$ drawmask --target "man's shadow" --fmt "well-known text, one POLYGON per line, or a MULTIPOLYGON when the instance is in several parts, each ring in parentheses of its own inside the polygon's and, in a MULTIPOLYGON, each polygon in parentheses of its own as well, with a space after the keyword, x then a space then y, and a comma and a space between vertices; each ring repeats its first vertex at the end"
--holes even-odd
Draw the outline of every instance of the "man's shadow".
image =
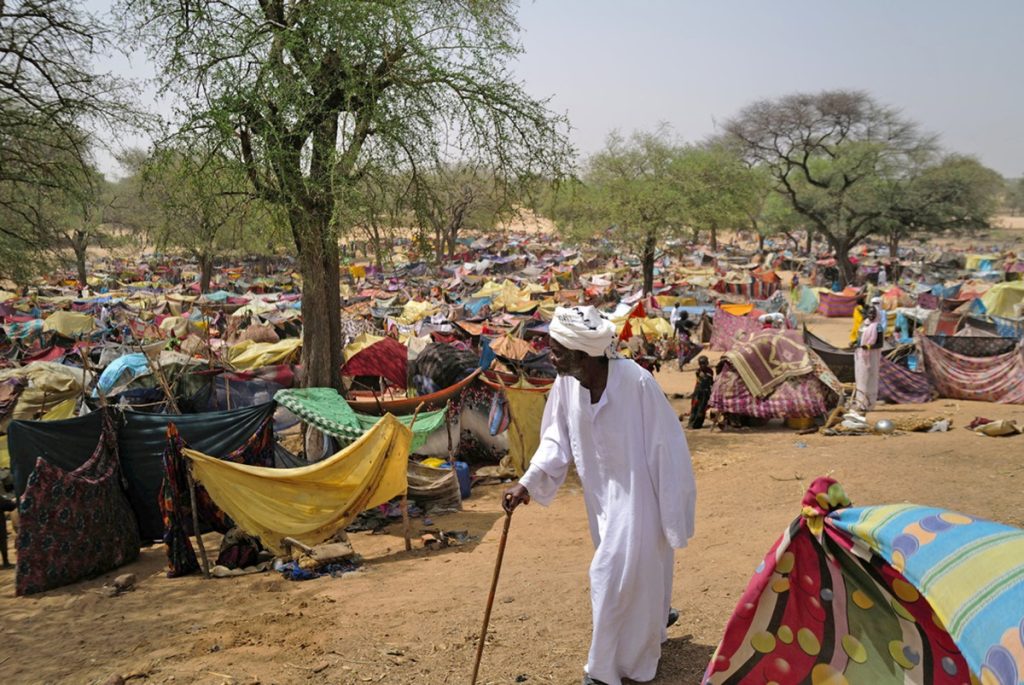
MULTIPOLYGON (((671 638, 662 645, 662 653, 656 677, 645 685, 698 685, 701 681, 704 672, 714 653, 716 646, 695 642, 691 634, 671 638)), ((634 681, 625 680, 624 683, 631 683, 634 681)))

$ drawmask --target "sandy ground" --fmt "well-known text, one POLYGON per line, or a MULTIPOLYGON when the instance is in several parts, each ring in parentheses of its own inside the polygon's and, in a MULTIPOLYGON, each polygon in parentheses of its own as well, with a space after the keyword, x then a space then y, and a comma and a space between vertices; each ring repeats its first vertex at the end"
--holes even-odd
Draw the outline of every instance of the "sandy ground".
MULTIPOLYGON (((474 544, 439 551, 403 550, 400 525, 383 535, 355 534, 352 543, 367 560, 364 570, 342 578, 289 583, 273 573, 231 579, 165 578, 163 548, 145 548, 138 562, 101 578, 27 598, 13 597, 13 570, 0 571, 0 683, 103 683, 112 675, 142 674, 146 683, 375 683, 431 685, 468 682, 501 527, 500 486, 476 488, 461 513, 435 518, 434 526, 481 536, 474 544), (138 574, 138 588, 115 598, 101 595, 102 585, 124 571, 138 574)), ((856 505, 909 501, 942 506, 1024 527, 1019 491, 1024 477, 1024 436, 999 439, 978 436, 961 428, 976 415, 1024 420, 1024 407, 941 400, 927 405, 884 408, 876 416, 951 415, 955 428, 947 433, 860 437, 801 436, 781 426, 738 432, 689 431, 698 484, 697 534, 687 549, 677 554, 674 603, 683 613, 664 648, 657 684, 696 683, 751 572, 776 537, 799 511, 801 492, 814 476, 830 474, 842 482, 856 505)), ((590 628, 587 569, 592 552, 579 486, 568 482, 551 508, 524 506, 514 517, 481 673, 480 683, 578 683, 586 657, 590 628)), ((692 371, 665 370, 658 375, 667 393, 686 393, 692 386, 692 371)), ((837 342, 845 335, 849 320, 823 322, 814 317, 812 328, 837 342)), ((216 549, 218 535, 210 534, 206 544, 216 549)), ((689 402, 672 399, 680 413, 689 402)))

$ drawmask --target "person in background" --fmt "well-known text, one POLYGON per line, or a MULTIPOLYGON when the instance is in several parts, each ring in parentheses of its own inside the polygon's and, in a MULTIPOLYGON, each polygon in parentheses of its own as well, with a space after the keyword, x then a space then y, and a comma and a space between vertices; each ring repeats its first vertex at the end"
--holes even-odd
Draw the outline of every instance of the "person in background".
POLYGON ((701 355, 698 359, 698 366, 696 370, 696 384, 691 400, 691 409, 687 427, 693 429, 702 429, 706 415, 714 380, 714 371, 710 365, 708 357, 701 355))
POLYGON ((888 313, 883 309, 881 296, 876 296, 871 298, 870 305, 875 308, 878 316, 879 335, 883 342, 888 328, 888 313))
POLYGON ((857 302, 852 314, 853 319, 852 324, 849 341, 849 348, 856 348, 857 342, 859 338, 861 325, 864 320, 865 311, 867 307, 867 302, 866 295, 861 295, 857 298, 857 302))
POLYGON ((865 308, 863 321, 861 325, 856 349, 854 353, 856 389, 853 400, 853 407, 863 412, 871 411, 877 402, 879 373, 883 332, 880 328, 879 311, 875 306, 870 305, 865 308))

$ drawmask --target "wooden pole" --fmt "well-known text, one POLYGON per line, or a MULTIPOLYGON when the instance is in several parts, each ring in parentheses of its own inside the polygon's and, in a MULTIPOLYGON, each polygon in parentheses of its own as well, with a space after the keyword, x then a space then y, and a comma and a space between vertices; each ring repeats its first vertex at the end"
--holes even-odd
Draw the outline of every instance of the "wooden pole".
MULTIPOLYGON (((407 486, 402 498, 400 507, 401 509, 403 525, 403 532, 405 547, 405 551, 411 551, 412 547, 411 538, 411 524, 408 511, 408 479, 407 486)), ((425 403, 420 402, 415 411, 412 419, 408 430, 412 431, 419 413, 425 403)))
POLYGON ((471 685, 476 685, 479 668, 485 643, 488 626, 504 554, 511 520, 512 513, 507 511, 500 540, 489 594, 487 600, 482 628, 477 647, 471 685))
POLYGON ((209 559, 207 555, 200 528, 199 521, 199 516, 197 506, 195 481, 192 474, 191 462, 186 467, 189 489, 195 538, 200 551, 204 574, 206 578, 211 578, 209 559))

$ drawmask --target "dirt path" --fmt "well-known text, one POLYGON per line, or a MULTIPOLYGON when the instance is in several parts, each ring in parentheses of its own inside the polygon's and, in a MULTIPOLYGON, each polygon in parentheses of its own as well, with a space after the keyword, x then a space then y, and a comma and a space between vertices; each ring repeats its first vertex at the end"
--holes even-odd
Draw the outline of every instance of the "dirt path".
MULTIPOLYGON (((364 570, 343 578, 288 583, 275 573, 221 580, 163 578, 164 554, 160 547, 145 549, 140 560, 116 573, 133 572, 140 578, 137 589, 118 597, 103 597, 97 590, 115 574, 29 598, 13 598, 13 571, 0 572, 0 683, 102 683, 113 674, 145 673, 144 683, 371 683, 435 685, 468 681, 501 524, 498 486, 475 489, 463 513, 435 518, 435 526, 480 536, 479 542, 448 550, 403 552, 399 526, 383 535, 355 534, 352 544, 368 560, 364 570)), ((829 473, 842 482, 855 505, 911 501, 946 507, 1024 527, 1019 484, 1024 480, 1024 436, 1001 439, 979 437, 961 428, 975 415, 1024 420, 1024 407, 942 400, 928 405, 885 408, 876 416, 945 415, 954 417, 954 429, 947 433, 860 437, 799 436, 783 427, 728 433, 697 431, 688 434, 697 472, 699 495, 696 538, 676 559, 675 605, 683 611, 681 621, 670 630, 656 684, 697 683, 738 596, 760 558, 798 510, 804 487, 816 476, 829 473)), ((590 631, 587 568, 592 551, 579 487, 569 482, 548 510, 534 504, 515 514, 480 683, 579 683, 590 631)), ((665 370, 658 376, 667 392, 685 392, 692 384, 692 373, 665 370)), ((843 334, 842 324, 822 324, 832 337, 843 334)), ((687 401, 673 400, 681 413, 687 401)))

